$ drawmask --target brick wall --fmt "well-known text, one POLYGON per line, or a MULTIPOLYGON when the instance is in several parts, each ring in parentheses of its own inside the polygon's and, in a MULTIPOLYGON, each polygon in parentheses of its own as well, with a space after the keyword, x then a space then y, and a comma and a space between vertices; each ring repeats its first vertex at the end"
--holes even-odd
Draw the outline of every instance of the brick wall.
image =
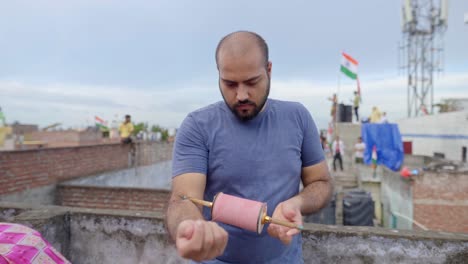
MULTIPOLYGON (((42 149, 0 152, 0 195, 9 194, 22 191, 33 188, 56 184, 56 183, 78 177, 87 176, 107 171, 119 170, 130 167, 129 158, 130 146, 118 144, 104 144, 88 146, 42 149)), ((151 142, 137 143, 137 155, 135 163, 138 165, 148 165, 156 162, 170 159, 173 145, 168 143, 151 142)))
POLYGON ((108 145, 103 145, 80 147, 74 147, 31 150, 0 152, 0 194, 5 194, 23 191, 27 189, 49 185, 62 181, 110 170, 120 169, 128 167, 128 158, 129 146, 123 146, 119 144, 110 144, 108 145))
POLYGON ((98 131, 77 131, 71 130, 69 131, 37 131, 32 133, 25 136, 25 140, 40 141, 44 142, 47 147, 67 147, 89 145, 93 145, 107 143, 118 143, 118 138, 112 142, 110 138, 102 138, 102 133, 98 131))
MULTIPOLYGON (((446 172, 435 172, 429 171, 420 176, 416 177, 413 186, 413 219, 431 230, 435 230, 453 232, 461 232, 468 233, 468 172, 462 172, 450 173, 446 172)), ((416 230, 418 227, 414 225, 416 230)))
POLYGON ((58 201, 59 205, 74 207, 79 207, 101 209, 115 209, 126 210, 149 211, 162 211, 168 201, 170 192, 166 190, 140 189, 136 188, 95 187, 85 186, 76 186, 60 185, 58 188, 58 201))

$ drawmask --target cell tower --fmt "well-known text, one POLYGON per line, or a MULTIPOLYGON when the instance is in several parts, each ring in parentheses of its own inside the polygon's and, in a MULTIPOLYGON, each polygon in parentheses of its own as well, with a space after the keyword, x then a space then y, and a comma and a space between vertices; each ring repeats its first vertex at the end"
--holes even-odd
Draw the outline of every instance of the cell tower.
POLYGON ((434 93, 433 76, 435 72, 439 73, 443 71, 443 36, 447 27, 448 5, 448 0, 403 0, 402 13, 402 42, 399 48, 399 59, 400 69, 407 74, 407 105, 408 117, 417 116, 421 114, 433 114, 434 108, 434 93))

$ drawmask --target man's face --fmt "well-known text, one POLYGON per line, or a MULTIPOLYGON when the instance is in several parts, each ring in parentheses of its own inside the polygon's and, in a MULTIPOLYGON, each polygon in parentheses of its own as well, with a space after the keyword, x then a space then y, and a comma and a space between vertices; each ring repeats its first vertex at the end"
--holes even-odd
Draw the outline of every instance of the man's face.
POLYGON ((125 120, 126 124, 127 123, 131 122, 131 118, 130 117, 126 117, 125 120))
POLYGON ((270 85, 271 63, 265 64, 260 50, 253 52, 248 52, 240 56, 231 56, 227 54, 220 53, 218 60, 219 76, 219 85, 221 93, 226 104, 231 110, 240 120, 245 121, 253 119, 263 109, 269 94, 270 85))

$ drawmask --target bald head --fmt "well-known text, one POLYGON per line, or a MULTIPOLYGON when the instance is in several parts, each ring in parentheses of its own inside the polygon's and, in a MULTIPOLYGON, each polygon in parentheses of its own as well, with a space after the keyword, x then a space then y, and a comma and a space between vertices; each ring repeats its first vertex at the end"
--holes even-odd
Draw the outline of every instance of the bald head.
POLYGON ((244 56, 247 54, 254 54, 256 53, 261 55, 262 63, 265 67, 268 66, 269 55, 268 54, 268 47, 264 39, 256 33, 247 31, 238 31, 229 34, 222 38, 217 47, 215 56, 218 69, 219 69, 220 59, 226 56, 233 56, 235 57, 244 56))

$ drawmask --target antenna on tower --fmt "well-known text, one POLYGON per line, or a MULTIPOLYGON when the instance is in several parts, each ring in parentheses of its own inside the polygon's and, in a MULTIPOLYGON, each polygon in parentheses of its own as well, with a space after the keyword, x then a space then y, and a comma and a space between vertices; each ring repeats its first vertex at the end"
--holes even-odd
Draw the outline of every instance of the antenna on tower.
POLYGON ((411 4, 411 0, 404 0, 403 10, 403 14, 402 14, 407 24, 408 23, 412 23, 414 21, 413 12, 411 4))
POLYGON ((448 13, 448 0, 403 0, 402 7, 402 41, 399 47, 399 69, 407 74, 407 105, 408 117, 417 116, 421 114, 432 114, 434 110, 434 89, 433 78, 434 72, 439 73, 443 71, 443 36, 447 27, 448 13))
POLYGON ((447 26, 448 12, 448 0, 441 0, 440 7, 440 20, 441 24, 446 27, 447 26))

